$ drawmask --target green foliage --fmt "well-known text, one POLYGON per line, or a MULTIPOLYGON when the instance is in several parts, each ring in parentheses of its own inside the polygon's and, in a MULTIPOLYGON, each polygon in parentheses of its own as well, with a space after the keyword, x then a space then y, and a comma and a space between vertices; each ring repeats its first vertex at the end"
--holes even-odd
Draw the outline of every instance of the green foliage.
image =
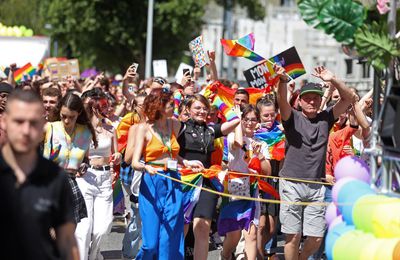
POLYGON ((325 5, 323 9, 319 12, 318 19, 321 21, 320 26, 324 29, 327 34, 333 34, 333 36, 337 41, 347 45, 351 45, 354 41, 354 34, 358 27, 362 25, 364 21, 366 16, 366 12, 363 6, 359 4, 349 0, 337 0, 329 2, 330 4, 325 5))
POLYGON ((309 25, 315 28, 320 28, 320 24, 319 15, 321 11, 330 0, 302 0, 298 2, 298 4, 299 10, 302 17, 305 22, 309 25))
POLYGON ((337 41, 346 44, 352 44, 354 40, 354 34, 357 29, 364 21, 366 16, 366 12, 361 4, 348 0, 303 0, 298 3, 299 9, 303 19, 306 23, 318 29, 323 29, 328 35, 332 34, 337 41))
POLYGON ((355 35, 355 41, 357 50, 361 56, 368 58, 368 62, 372 65, 378 70, 382 70, 388 66, 390 61, 394 57, 400 57, 399 43, 395 40, 389 38, 388 34, 387 25, 386 23, 378 24, 377 22, 373 22, 370 26, 366 24, 360 27, 357 31, 355 35))

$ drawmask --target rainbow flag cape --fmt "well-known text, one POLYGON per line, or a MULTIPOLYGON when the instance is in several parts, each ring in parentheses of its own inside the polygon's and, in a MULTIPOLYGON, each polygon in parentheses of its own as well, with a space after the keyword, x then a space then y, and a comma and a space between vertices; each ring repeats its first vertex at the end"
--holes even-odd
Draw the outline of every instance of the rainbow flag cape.
POLYGON ((129 129, 133 124, 137 124, 139 121, 139 116, 135 113, 131 112, 131 113, 126 114, 121 120, 119 124, 116 129, 117 138, 118 146, 117 146, 120 153, 124 153, 127 143, 129 129))
POLYGON ((292 79, 298 78, 300 76, 306 73, 305 69, 303 65, 295 47, 294 46, 284 51, 269 59, 271 62, 276 63, 283 67, 292 79))
POLYGON ((251 60, 255 62, 259 62, 265 60, 267 60, 254 52, 254 50, 255 38, 253 33, 251 33, 237 40, 221 39, 220 41, 226 54, 229 56, 239 57, 243 57, 251 60))
POLYGON ((21 68, 14 72, 14 79, 16 83, 19 83, 25 80, 22 78, 25 76, 23 75, 28 75, 31 77, 35 75, 36 71, 34 67, 33 67, 31 63, 28 63, 21 68))
POLYGON ((264 128, 259 129, 254 135, 254 138, 263 141, 267 143, 269 147, 270 157, 271 159, 281 161, 285 156, 285 137, 284 133, 280 130, 278 121, 275 121, 271 129, 268 130, 264 128))

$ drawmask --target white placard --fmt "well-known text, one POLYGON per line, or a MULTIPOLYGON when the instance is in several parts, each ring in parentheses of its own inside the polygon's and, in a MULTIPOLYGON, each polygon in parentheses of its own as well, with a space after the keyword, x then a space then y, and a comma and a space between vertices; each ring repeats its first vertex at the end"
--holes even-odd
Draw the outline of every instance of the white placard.
POLYGON ((154 76, 157 77, 161 77, 166 78, 168 77, 167 60, 153 60, 153 68, 154 76))
POLYGON ((180 64, 176 73, 175 78, 177 82, 181 82, 181 80, 183 76, 183 69, 190 69, 191 73, 193 71, 193 67, 185 63, 180 63, 180 64))

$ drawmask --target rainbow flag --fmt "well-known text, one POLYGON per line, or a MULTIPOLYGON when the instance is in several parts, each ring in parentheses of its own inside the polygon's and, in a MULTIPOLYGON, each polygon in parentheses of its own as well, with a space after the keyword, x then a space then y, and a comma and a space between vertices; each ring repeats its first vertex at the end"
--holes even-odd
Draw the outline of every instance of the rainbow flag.
POLYGON ((19 83, 25 80, 24 79, 23 77, 26 75, 28 75, 31 77, 35 75, 36 71, 34 67, 33 67, 31 63, 28 63, 21 68, 14 72, 14 79, 16 83, 19 83))
POLYGON ((175 118, 178 118, 179 116, 179 106, 183 98, 183 90, 179 89, 173 93, 174 105, 174 114, 173 114, 175 118))
POLYGON ((279 122, 275 121, 271 129, 266 130, 268 129, 262 128, 260 129, 254 134, 254 138, 263 141, 267 143, 269 148, 270 156, 271 159, 281 161, 285 156, 285 136, 284 134, 279 127, 279 122))
POLYGON ((129 129, 132 125, 137 124, 140 120, 139 121, 139 116, 135 113, 131 112, 131 113, 126 114, 121 120, 119 124, 116 129, 117 140, 118 146, 118 150, 120 153, 124 153, 126 148, 129 129))
MULTIPOLYGON (((213 96, 214 99, 217 95, 228 107, 233 107, 233 101, 236 90, 225 86, 220 82, 216 81, 206 87, 199 93, 207 97, 213 96)), ((263 95, 271 92, 271 87, 269 87, 264 89, 252 88, 246 88, 246 90, 249 94, 250 98, 249 103, 255 105, 258 99, 262 97, 263 95)))
POLYGON ((44 62, 42 61, 38 64, 37 68, 36 75, 40 75, 39 76, 42 74, 44 67, 44 62))
POLYGON ((251 60, 255 62, 259 62, 265 60, 267 60, 254 52, 254 50, 255 38, 253 33, 251 33, 237 40, 221 39, 220 40, 225 52, 228 56, 240 57, 243 57, 251 60))
POLYGON ((297 51, 295 47, 294 46, 290 48, 269 59, 270 61, 278 64, 284 68, 289 76, 293 79, 297 78, 302 75, 306 73, 305 69, 302 63, 297 51))

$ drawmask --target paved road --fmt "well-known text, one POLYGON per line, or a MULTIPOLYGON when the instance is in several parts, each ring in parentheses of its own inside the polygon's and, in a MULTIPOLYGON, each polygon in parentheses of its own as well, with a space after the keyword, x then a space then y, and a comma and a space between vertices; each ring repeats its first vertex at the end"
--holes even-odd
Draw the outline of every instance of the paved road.
MULTIPOLYGON (((104 259, 113 260, 120 260, 121 256, 122 240, 124 235, 125 229, 125 225, 123 217, 116 216, 114 219, 113 226, 110 234, 103 240, 101 248, 102 248, 102 254, 104 259)), ((209 251, 209 255, 208 259, 215 260, 219 259, 220 250, 209 251)), ((282 240, 278 244, 280 253, 278 255, 280 259, 284 259, 281 252, 283 251, 282 246, 282 240)))

